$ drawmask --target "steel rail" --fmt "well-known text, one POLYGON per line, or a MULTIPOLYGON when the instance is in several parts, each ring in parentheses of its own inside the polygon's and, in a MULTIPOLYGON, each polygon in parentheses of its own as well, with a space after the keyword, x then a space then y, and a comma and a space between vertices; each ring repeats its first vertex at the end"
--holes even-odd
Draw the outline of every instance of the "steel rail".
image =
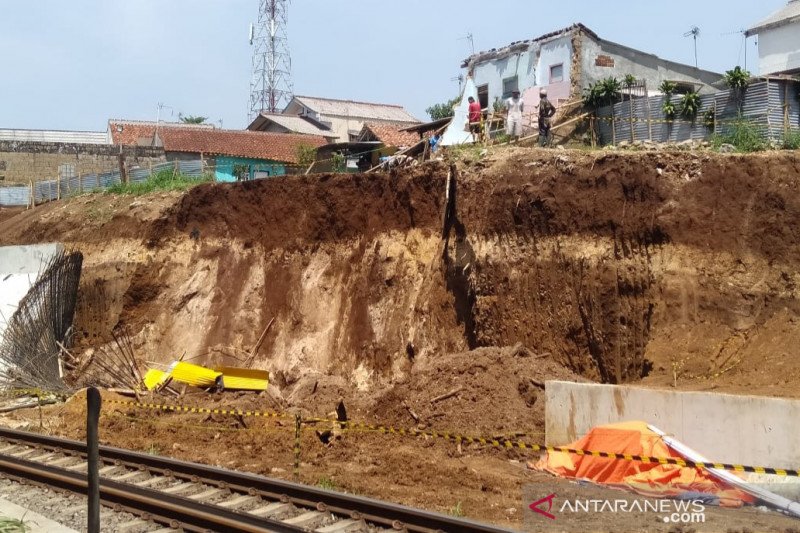
MULTIPOLYGON (((464 533, 508 533, 508 529, 368 498, 326 490, 281 480, 168 458, 106 446, 100 446, 101 460, 106 463, 113 462, 135 467, 144 467, 148 470, 193 481, 204 480, 216 486, 251 493, 260 493, 277 500, 291 502, 303 507, 312 508, 358 519, 397 530, 406 530, 410 532, 429 533, 440 531, 464 533)), ((86 454, 86 446, 83 442, 8 429, 0 428, 0 438, 30 445, 82 454, 86 454)), ((103 479, 101 483, 103 490, 112 483, 126 491, 130 485, 103 479)), ((287 525, 276 521, 282 528, 287 525)), ((150 491, 160 495, 159 491, 150 491)))
MULTIPOLYGON (((140 515, 144 513, 156 521, 194 531, 205 531, 209 530, 254 533, 280 532, 295 533, 304 531, 304 529, 273 520, 240 513, 216 506, 198 502, 185 498, 106 479, 100 479, 101 501, 109 505, 128 510, 140 515)), ((86 474, 53 467, 22 459, 0 455, 0 471, 10 476, 82 494, 87 494, 88 478, 86 474)))

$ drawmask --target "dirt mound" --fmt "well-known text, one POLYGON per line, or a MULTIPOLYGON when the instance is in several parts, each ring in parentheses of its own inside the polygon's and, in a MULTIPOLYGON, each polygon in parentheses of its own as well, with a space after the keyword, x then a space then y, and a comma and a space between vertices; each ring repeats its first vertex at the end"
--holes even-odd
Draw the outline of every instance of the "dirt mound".
POLYGON ((544 381, 551 380, 582 381, 579 376, 549 359, 550 353, 536 354, 522 346, 504 348, 481 348, 466 352, 431 358, 414 367, 408 376, 378 398, 372 412, 376 418, 407 426, 417 424, 422 428, 448 429, 476 436, 486 436, 524 434, 541 439, 544 431, 544 381))

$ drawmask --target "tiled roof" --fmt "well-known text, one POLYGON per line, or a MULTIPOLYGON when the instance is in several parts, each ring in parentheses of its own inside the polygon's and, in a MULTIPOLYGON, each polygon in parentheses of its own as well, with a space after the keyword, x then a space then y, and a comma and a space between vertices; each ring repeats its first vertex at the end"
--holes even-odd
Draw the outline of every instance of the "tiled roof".
POLYGON ((108 144, 108 137, 107 132, 69 131, 47 130, 9 129, 0 129, 0 141, 34 142, 53 143, 84 144, 101 145, 108 144))
POLYGON ((746 32, 747 37, 756 34, 762 31, 771 28, 781 26, 796 21, 800 20, 800 0, 790 0, 787 6, 776 12, 760 22, 746 32))
POLYGON ((596 33, 582 23, 576 23, 572 25, 528 40, 513 42, 502 48, 479 52, 474 54, 462 62, 462 68, 466 68, 471 64, 507 57, 516 53, 528 50, 531 44, 570 34, 577 31, 581 31, 597 39, 599 38, 596 33))
POLYGON ((298 163, 297 149, 301 144, 317 148, 328 143, 322 136, 244 131, 235 130, 171 128, 158 132, 163 141, 165 152, 183 152, 233 156, 293 163, 298 163))
POLYGON ((303 117, 292 115, 287 115, 276 113, 261 113, 253 122, 248 129, 255 131, 262 129, 262 125, 268 122, 273 122, 292 132, 301 134, 314 135, 331 136, 335 137, 337 135, 329 129, 324 128, 303 117), (257 128, 252 127, 257 125, 257 128))
POLYGON ((191 124, 167 122, 161 122, 122 120, 113 119, 109 121, 109 129, 112 139, 112 144, 119 145, 133 146, 140 145, 151 145, 156 129, 158 128, 159 133, 167 129, 197 129, 212 130, 216 128, 210 124, 191 124))
POLYGON ((381 123, 365 123, 359 137, 363 140, 368 136, 372 140, 377 140, 382 142, 387 146, 402 148, 410 147, 416 144, 420 141, 419 135, 409 132, 399 131, 404 125, 381 123))
POLYGON ((304 96, 295 96, 293 100, 322 115, 359 118, 406 123, 418 123, 419 121, 401 106, 397 105, 382 104, 304 96))

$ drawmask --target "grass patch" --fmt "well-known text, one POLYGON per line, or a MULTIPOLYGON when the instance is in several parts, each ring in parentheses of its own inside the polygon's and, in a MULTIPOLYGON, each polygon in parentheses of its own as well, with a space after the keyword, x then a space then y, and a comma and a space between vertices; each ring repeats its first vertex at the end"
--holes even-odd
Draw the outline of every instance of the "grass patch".
POLYGON ((123 184, 118 184, 108 188, 105 192, 111 194, 140 196, 160 191, 183 191, 199 184, 209 182, 214 180, 209 176, 204 176, 200 178, 192 177, 179 174, 176 175, 172 169, 167 169, 150 176, 147 180, 143 182, 123 184))
POLYGON ((328 477, 321 477, 317 484, 318 487, 324 489, 324 490, 337 491, 339 490, 337 485, 334 480, 328 477))
POLYGON ((0 533, 25 533, 29 531, 28 526, 21 520, 3 517, 0 517, 0 533))
POLYGON ((768 148, 768 145, 758 126, 746 119, 741 118, 732 122, 729 126, 725 126, 724 132, 713 136, 711 141, 714 148, 718 149, 724 144, 729 144, 735 147, 738 152, 751 152, 762 151, 768 148))
POLYGON ((800 130, 796 130, 794 131, 789 131, 785 136, 782 144, 783 149, 792 150, 796 150, 800 149, 800 130))
POLYGON ((462 506, 462 501, 458 501, 455 506, 450 509, 449 509, 448 513, 450 516, 457 517, 464 517, 465 515, 462 506))

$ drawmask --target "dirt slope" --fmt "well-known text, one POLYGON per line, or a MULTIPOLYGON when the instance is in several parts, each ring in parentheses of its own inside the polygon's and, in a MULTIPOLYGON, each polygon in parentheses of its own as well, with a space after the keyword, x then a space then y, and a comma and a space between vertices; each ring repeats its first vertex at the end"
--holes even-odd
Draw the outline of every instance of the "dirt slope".
POLYGON ((445 244, 441 237, 446 165, 434 164, 394 175, 296 177, 239 184, 200 186, 183 195, 164 194, 140 199, 97 195, 43 206, 0 222, 2 244, 62 240, 82 250, 87 258, 79 320, 83 347, 98 343, 114 326, 128 325, 144 359, 165 362, 180 356, 230 362, 245 359, 271 319, 275 320, 257 354, 256 365, 270 369, 287 397, 308 372, 344 379, 344 389, 368 394, 414 375, 414 369, 443 355, 485 346, 512 346, 519 343, 586 378, 611 382, 640 380, 660 384, 794 395, 783 386, 799 376, 798 342, 787 342, 798 314, 797 267, 800 260, 800 202, 796 197, 800 158, 792 153, 746 156, 676 153, 593 153, 504 150, 459 168, 457 219, 445 244), (767 371, 761 367, 765 356, 774 362, 767 371))

